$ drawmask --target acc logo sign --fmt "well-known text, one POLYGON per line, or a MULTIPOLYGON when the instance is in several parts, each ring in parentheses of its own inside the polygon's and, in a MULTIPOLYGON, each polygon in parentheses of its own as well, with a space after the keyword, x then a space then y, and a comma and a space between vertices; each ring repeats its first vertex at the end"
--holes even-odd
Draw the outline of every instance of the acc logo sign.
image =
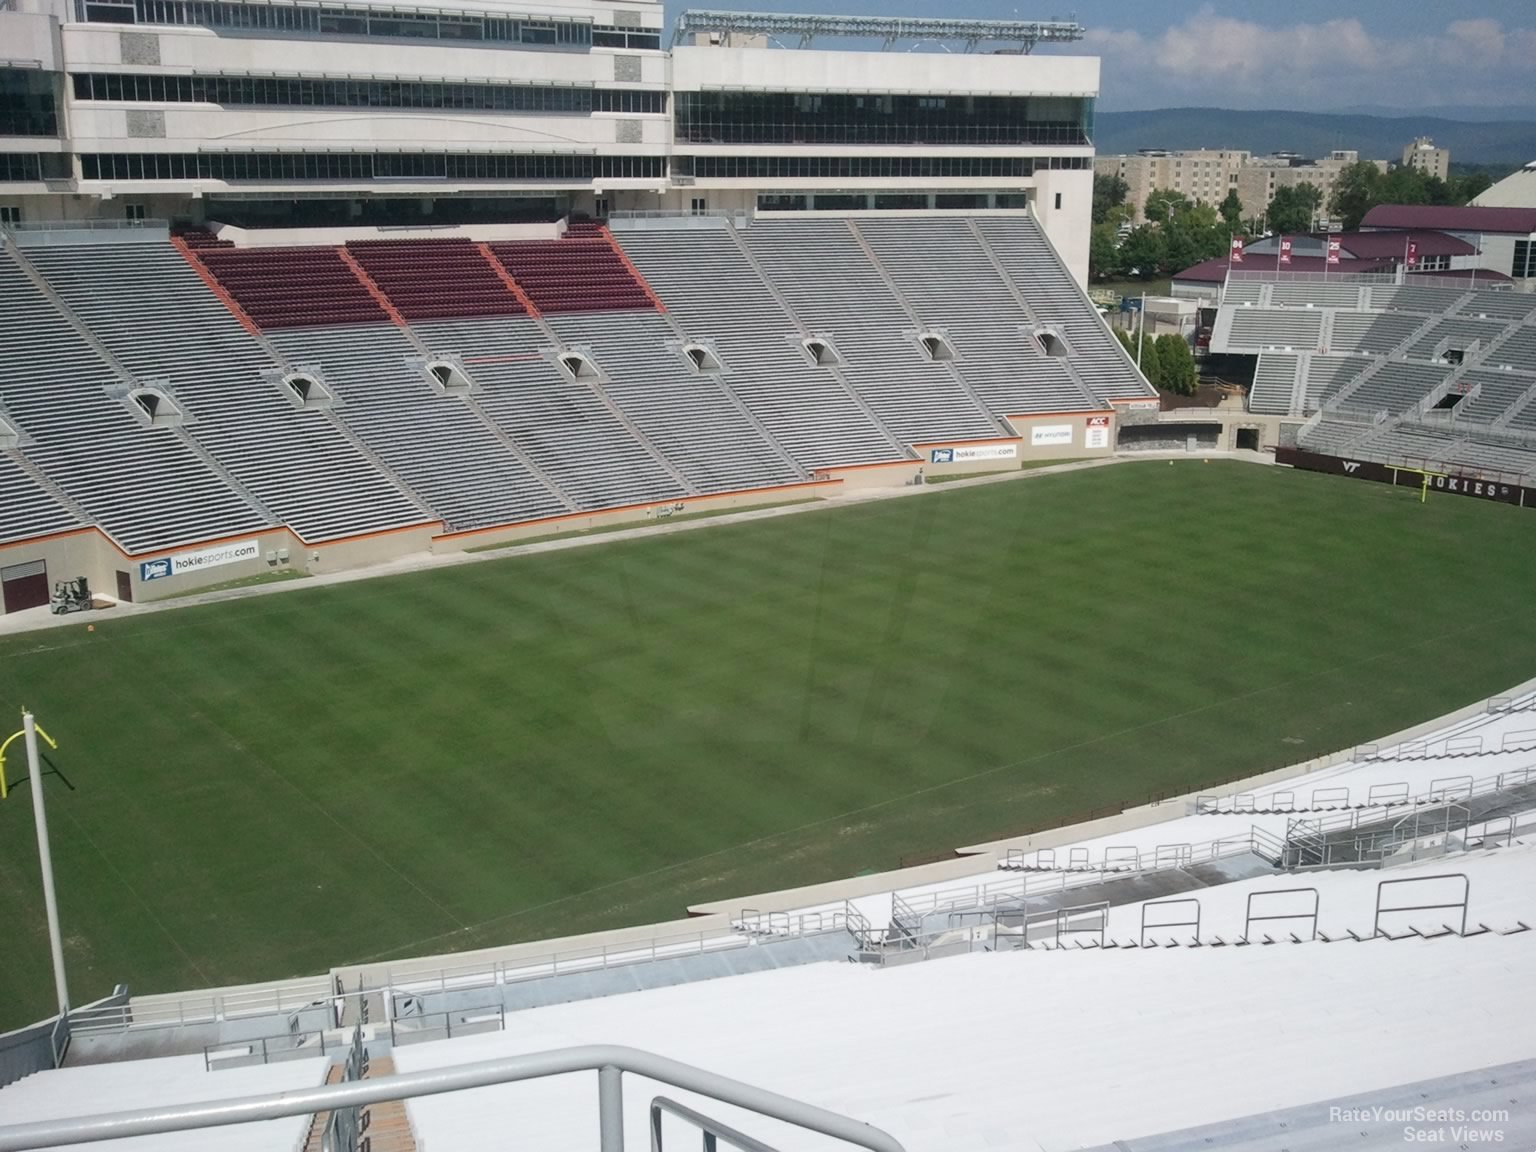
POLYGON ((140 577, 143 582, 172 576, 172 561, 169 557, 140 563, 140 577))
POLYGON ((954 448, 937 448, 930 451, 930 463, 937 464, 949 464, 954 462, 954 448))

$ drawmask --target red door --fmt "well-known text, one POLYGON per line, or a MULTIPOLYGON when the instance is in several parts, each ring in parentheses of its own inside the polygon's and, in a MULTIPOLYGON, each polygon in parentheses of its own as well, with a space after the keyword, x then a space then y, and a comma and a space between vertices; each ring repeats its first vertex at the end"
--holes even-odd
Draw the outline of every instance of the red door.
POLYGON ((45 562, 41 560, 0 569, 0 596, 3 600, 4 612, 10 613, 49 604, 50 596, 45 562))

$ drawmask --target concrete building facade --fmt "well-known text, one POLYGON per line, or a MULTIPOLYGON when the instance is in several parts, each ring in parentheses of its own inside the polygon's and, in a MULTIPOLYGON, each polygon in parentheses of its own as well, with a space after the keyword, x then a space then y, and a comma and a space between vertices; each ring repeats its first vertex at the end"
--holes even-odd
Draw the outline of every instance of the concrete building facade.
POLYGON ((1086 275, 1099 62, 1095 57, 980 51, 953 54, 777 48, 760 36, 689 37, 669 51, 660 0, 412 0, 407 4, 308 5, 248 0, 3 0, 0 4, 0 222, 156 218, 243 226, 455 226, 623 211, 1033 209, 1079 279, 1086 275))
POLYGON ((1418 137, 1403 148, 1401 159, 1401 166, 1415 169, 1429 176, 1445 181, 1449 174, 1450 155, 1448 149, 1436 147, 1430 137, 1418 137))

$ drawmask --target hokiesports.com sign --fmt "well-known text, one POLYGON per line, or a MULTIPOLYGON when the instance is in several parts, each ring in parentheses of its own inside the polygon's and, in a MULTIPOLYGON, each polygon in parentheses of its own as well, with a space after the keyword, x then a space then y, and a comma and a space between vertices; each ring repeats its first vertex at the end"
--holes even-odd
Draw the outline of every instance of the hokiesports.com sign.
POLYGON ((1276 462, 1307 470, 1324 472, 1417 489, 1427 487, 1429 491, 1442 492, 1522 506, 1536 506, 1536 489, 1447 471, 1443 473, 1412 471, 1375 462, 1328 456, 1299 449, 1282 447, 1276 449, 1276 462))
POLYGON ((176 554, 140 563, 140 580, 150 581, 261 557, 259 541, 252 539, 220 545, 211 548, 176 554))
POLYGON ((1010 443, 962 446, 946 448, 935 448, 930 450, 930 464, 943 464, 1016 458, 1018 454, 1018 445, 1010 443))

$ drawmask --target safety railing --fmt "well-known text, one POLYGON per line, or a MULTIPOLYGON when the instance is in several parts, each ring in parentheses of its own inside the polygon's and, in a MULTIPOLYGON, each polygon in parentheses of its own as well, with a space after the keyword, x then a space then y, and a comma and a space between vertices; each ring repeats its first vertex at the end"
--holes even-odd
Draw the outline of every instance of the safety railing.
POLYGON ((71 1014, 71 1028, 76 1035, 211 1023, 314 1009, 333 1008, 336 994, 327 975, 276 985, 192 993, 180 995, 133 998, 126 1003, 81 1009, 71 1014))
MULTIPOLYGON (((1382 880, 1378 883, 1372 936, 1391 936, 1382 927, 1383 916, 1431 911, 1459 913, 1458 926, 1444 925, 1446 932, 1465 936, 1469 902, 1470 880, 1464 873, 1456 873, 1382 880), (1388 903, 1388 888, 1395 890, 1390 895, 1404 894, 1407 899, 1415 899, 1413 892, 1429 892, 1416 903, 1388 903)), ((1416 930, 1410 929, 1411 934, 1424 935, 1416 930)))
POLYGON ((0 1127, 0 1152, 16 1152, 127 1137, 196 1130, 326 1112, 334 1113, 376 1103, 578 1073, 597 1072, 597 1103, 600 1152, 623 1152, 625 1145, 623 1078, 626 1072, 875 1152, 904 1152, 903 1146, 888 1133, 852 1118, 652 1053, 620 1046, 594 1045, 524 1055, 306 1089, 193 1104, 152 1106, 144 1109, 0 1127))
MULTIPOLYGON (((1477 797, 1536 782, 1536 764, 1477 778, 1469 774, 1433 778, 1427 790, 1414 794, 1409 781, 1378 782, 1368 785, 1363 796, 1344 784, 1313 789, 1306 804, 1297 805, 1294 790, 1271 793, 1240 793, 1227 796, 1202 795, 1195 798, 1195 812, 1200 815, 1330 810, 1354 807, 1403 806, 1433 803, 1453 795, 1459 798, 1477 797)), ((1492 754, 1536 749, 1536 729, 1506 733, 1500 748, 1485 752, 1461 753, 1457 755, 1492 754)), ((1391 757, 1404 760, 1440 758, 1417 755, 1391 757)))
POLYGON ((846 927, 844 910, 828 910, 761 912, 757 909, 745 908, 733 922, 733 926, 748 934, 784 936, 814 935, 839 930, 846 927))
MULTIPOLYGON (((1027 849, 1009 849, 1000 868, 1042 874, 1043 882, 1033 892, 1099 881, 1117 876, 1177 868, 1229 858, 1251 852, 1274 862, 1278 859, 1282 841, 1256 825, 1247 832, 1194 843, 1179 842, 1144 848, 1133 845, 1111 845, 1104 848, 1097 863, 1086 857, 1073 857, 1065 868, 1055 863, 1054 850, 1045 849, 1050 863, 1041 863, 1039 857, 1027 849), (1079 878, 1069 883, 1065 878, 1074 874, 1079 878)), ((915 903, 917 899, 909 895, 905 898, 915 903)), ((1031 894, 1027 887, 1023 894, 1031 894)))
POLYGON ((505 1007, 501 1002, 481 1006, 444 1011, 400 1011, 398 1002, 389 1022, 389 1027, 392 1045, 399 1045, 495 1031, 505 1030, 505 1007))
POLYGON ((328 1050, 326 1031, 318 1030, 314 1032, 288 1032, 274 1035, 227 1041, 204 1046, 203 1051, 206 1071, 324 1056, 328 1050))
POLYGON ((20 221, 7 223, 0 227, 0 231, 22 234, 53 231, 113 233, 127 231, 162 231, 169 228, 169 221, 157 218, 133 219, 95 219, 20 221))
MULTIPOLYGON (((370 974, 372 986, 415 991, 455 991, 517 983, 577 972, 599 970, 749 946, 751 941, 735 926, 655 937, 644 940, 604 944, 490 962, 482 961, 457 966, 417 967, 390 966, 370 974)), ((787 930, 788 935, 832 930, 837 924, 812 929, 807 923, 787 930)))
POLYGON ((777 1152, 768 1145, 668 1098, 658 1096, 652 1100, 650 1107, 651 1152, 664 1152, 663 1117, 669 1115, 685 1122, 701 1135, 703 1152, 715 1152, 721 1143, 744 1152, 777 1152))

